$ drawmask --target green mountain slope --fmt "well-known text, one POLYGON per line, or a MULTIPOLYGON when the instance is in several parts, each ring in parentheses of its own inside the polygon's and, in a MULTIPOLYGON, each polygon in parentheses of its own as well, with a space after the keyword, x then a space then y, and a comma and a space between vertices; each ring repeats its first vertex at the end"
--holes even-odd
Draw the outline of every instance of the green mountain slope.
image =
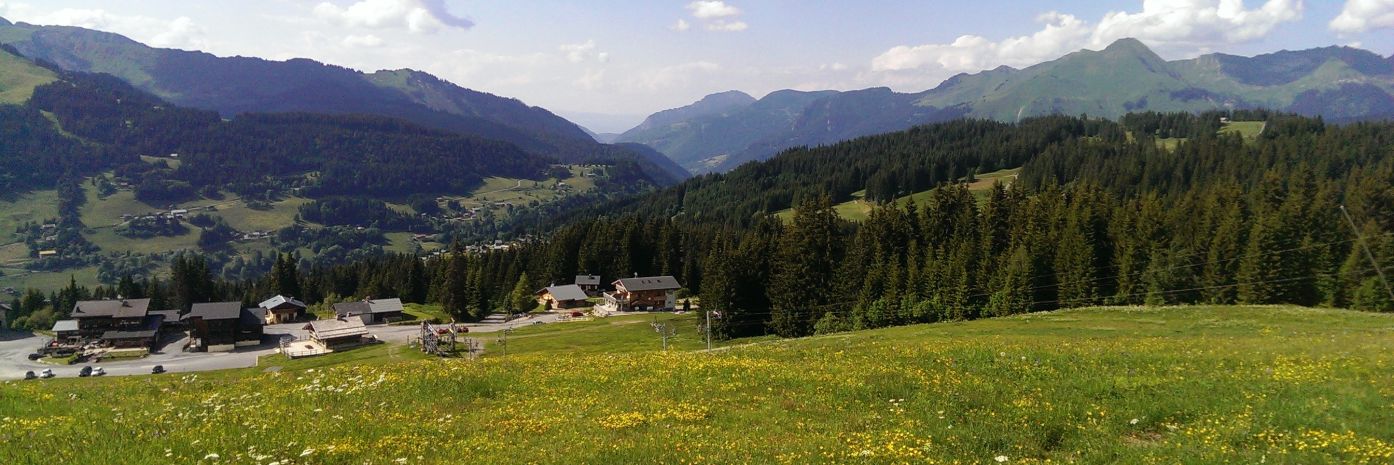
POLYGON ((1167 62, 1134 38, 1120 40, 1101 51, 1084 50, 1024 69, 1002 67, 978 73, 956 75, 932 90, 906 95, 879 88, 850 92, 797 93, 813 99, 783 106, 777 115, 758 112, 786 95, 779 91, 741 110, 637 127, 621 139, 654 147, 693 171, 727 171, 744 162, 768 158, 781 150, 806 145, 820 145, 962 116, 1012 122, 1031 117, 1054 114, 1118 117, 1133 111, 1196 112, 1230 109, 1269 108, 1340 121, 1375 119, 1394 116, 1394 60, 1349 47, 1331 47, 1247 57, 1213 54, 1187 60, 1167 62))
POLYGON ((41 26, 0 23, 0 42, 14 47, 25 56, 52 63, 65 70, 110 74, 176 105, 216 111, 228 118, 242 113, 301 112, 332 114, 371 114, 403 119, 423 126, 508 142, 532 153, 554 157, 569 163, 607 163, 621 158, 643 164, 654 177, 666 181, 672 166, 659 166, 629 151, 599 144, 576 125, 542 108, 528 106, 520 101, 462 88, 425 73, 408 70, 386 71, 370 74, 304 59, 280 62, 246 57, 220 57, 200 52, 152 48, 119 35, 73 27, 41 26))
POLYGON ((17 56, 6 50, 0 49, 0 104, 22 104, 30 98, 35 88, 53 81, 57 78, 53 72, 33 64, 24 58, 17 56))

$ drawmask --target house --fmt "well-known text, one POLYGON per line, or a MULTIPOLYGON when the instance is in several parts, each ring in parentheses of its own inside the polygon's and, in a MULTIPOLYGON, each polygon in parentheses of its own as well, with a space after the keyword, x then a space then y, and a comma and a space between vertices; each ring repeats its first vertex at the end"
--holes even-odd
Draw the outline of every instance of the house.
POLYGON ((612 283, 615 288, 614 293, 605 293, 606 304, 619 311, 637 311, 670 310, 675 308, 676 302, 676 292, 682 287, 673 276, 660 276, 656 277, 640 277, 620 279, 612 283))
POLYGON ((142 348, 153 350, 157 339, 158 329, 141 329, 137 330, 113 330, 104 332, 100 337, 101 341, 105 344, 115 348, 123 349, 142 348))
POLYGON ((298 320, 304 318, 307 310, 307 304, 292 297, 278 295, 260 303, 259 308, 264 310, 265 318, 265 324, 279 324, 298 320))
POLYGON ((62 344, 73 345, 80 344, 82 339, 79 332, 79 324, 78 320, 70 320, 60 320, 56 322, 52 328, 52 332, 55 334, 54 341, 62 344))
POLYGON ((58 250, 44 250, 39 252, 38 253, 38 257, 42 259, 43 258, 47 258, 54 257, 58 255, 58 250))
POLYGON ((264 316, 262 308, 244 309, 240 302, 222 302, 194 304, 191 311, 181 319, 188 325, 191 340, 190 347, 209 352, 223 352, 232 351, 237 347, 254 346, 260 344, 263 331, 264 316))
POLYGON ((361 318, 353 318, 345 317, 340 319, 330 320, 319 320, 308 323, 303 329, 309 332, 310 338, 329 349, 339 348, 362 344, 372 340, 361 318))
POLYGON ((589 296, 598 296, 601 291, 600 285, 601 277, 598 275, 579 275, 575 277, 574 283, 578 286, 589 296))
POLYGON ((338 318, 360 317, 365 324, 381 324, 404 319, 404 308, 399 298, 373 300, 369 299, 357 302, 350 302, 334 304, 333 308, 338 318))
POLYGON ((579 285, 573 284, 572 285, 552 286, 539 290, 535 293, 538 297, 538 303, 544 305, 549 309, 567 309, 585 306, 587 303, 588 296, 579 285))
POLYGON ((115 330, 130 331, 157 329, 163 322, 163 318, 158 317, 148 320, 150 299, 122 299, 118 300, 82 301, 77 303, 71 313, 71 318, 77 320, 79 336, 85 338, 99 338, 106 332, 115 330))
POLYGON ((0 303, 0 329, 8 328, 8 319, 9 315, 12 311, 12 308, 8 304, 0 303))

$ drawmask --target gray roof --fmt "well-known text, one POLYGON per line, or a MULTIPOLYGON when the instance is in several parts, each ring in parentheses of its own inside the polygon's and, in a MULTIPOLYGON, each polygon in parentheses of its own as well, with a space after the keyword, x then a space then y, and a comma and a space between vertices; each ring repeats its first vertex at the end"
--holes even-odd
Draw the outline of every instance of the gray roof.
POLYGON ((74 318, 108 317, 119 318, 126 318, 145 317, 151 299, 127 299, 125 300, 115 300, 83 301, 76 304, 72 313, 74 318))
POLYGON ((1 303, 0 304, 0 310, 7 311, 13 310, 12 309, 12 308, 9 304, 1 303))
POLYGON ((588 297, 579 285, 573 284, 572 285, 552 286, 546 288, 538 291, 537 294, 549 293, 556 301, 585 301, 588 297))
POLYGON ((265 309, 271 309, 279 307, 283 305, 288 304, 302 309, 307 308, 307 305, 303 302, 294 298, 278 295, 260 303, 258 307, 265 309))
POLYGON ((358 318, 348 318, 345 320, 320 320, 314 321, 305 326, 304 329, 311 331, 316 338, 323 339, 330 339, 344 337, 361 336, 369 334, 362 320, 358 318))
POLYGON ((264 325, 265 315, 266 309, 261 308, 256 308, 244 309, 240 315, 239 326, 246 327, 258 327, 264 325))
POLYGON ((404 311, 403 305, 400 299, 392 298, 394 299, 385 299, 340 303, 332 305, 336 314, 342 316, 402 312, 404 311))
POLYGON ((648 277, 626 278, 618 280, 614 283, 630 292, 656 290, 677 290, 682 287, 673 276, 660 276, 656 277, 648 277))
POLYGON ((575 277, 575 285, 585 285, 596 286, 600 285, 601 276, 597 275, 579 275, 575 277))
POLYGON ((205 320, 218 320, 235 319, 240 318, 243 309, 240 302, 221 302, 219 303, 206 303, 194 304, 190 313, 186 314, 183 319, 201 318, 205 320))
POLYGON ((54 323, 52 330, 54 332, 64 332, 79 331, 79 324, 77 320, 60 320, 54 323))

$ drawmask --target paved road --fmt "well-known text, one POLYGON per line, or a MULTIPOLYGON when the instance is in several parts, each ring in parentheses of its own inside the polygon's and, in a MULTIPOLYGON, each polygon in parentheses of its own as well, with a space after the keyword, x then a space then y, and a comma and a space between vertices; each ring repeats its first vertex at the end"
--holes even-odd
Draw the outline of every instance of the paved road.
MULTIPOLYGON (((34 352, 46 341, 47 337, 32 334, 0 330, 0 380, 22 379, 26 371, 39 372, 44 369, 52 369, 57 377, 75 377, 83 366, 100 366, 110 375, 130 375, 149 374, 154 365, 162 365, 169 373, 191 372, 253 367, 261 356, 274 353, 281 341, 304 338, 309 335, 303 329, 305 322, 265 326, 262 346, 241 348, 233 352, 215 353, 183 352, 181 348, 187 343, 187 338, 168 336, 161 340, 163 346, 146 358, 135 360, 100 362, 68 366, 53 365, 26 359, 27 355, 34 352)), ((555 322, 563 316, 559 314, 545 314, 525 317, 505 322, 501 316, 491 317, 480 323, 466 324, 471 333, 487 333, 534 324, 555 322)), ((419 325, 371 326, 368 331, 379 339, 389 343, 404 344, 419 334, 419 325)))

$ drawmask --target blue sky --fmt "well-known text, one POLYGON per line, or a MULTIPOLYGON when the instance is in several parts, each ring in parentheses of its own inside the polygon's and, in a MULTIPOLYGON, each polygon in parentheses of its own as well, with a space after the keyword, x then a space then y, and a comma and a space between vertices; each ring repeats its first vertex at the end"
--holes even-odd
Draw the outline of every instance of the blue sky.
POLYGON ((1332 45, 1353 45, 1387 56, 1394 52, 1394 0, 1285 0, 975 1, 612 0, 603 2, 419 0, 128 0, 120 2, 84 0, 0 0, 0 15, 13 21, 80 26, 120 33, 156 46, 279 59, 304 57, 363 70, 406 68, 425 70, 466 87, 512 97, 548 108, 601 131, 620 131, 655 111, 689 103, 709 93, 737 89, 759 97, 776 89, 851 89, 885 86, 901 91, 922 91, 959 72, 973 72, 1002 65, 1025 66, 1083 48, 1098 49, 1121 37, 1138 37, 1167 59, 1187 58, 1212 51, 1245 55, 1332 45))

